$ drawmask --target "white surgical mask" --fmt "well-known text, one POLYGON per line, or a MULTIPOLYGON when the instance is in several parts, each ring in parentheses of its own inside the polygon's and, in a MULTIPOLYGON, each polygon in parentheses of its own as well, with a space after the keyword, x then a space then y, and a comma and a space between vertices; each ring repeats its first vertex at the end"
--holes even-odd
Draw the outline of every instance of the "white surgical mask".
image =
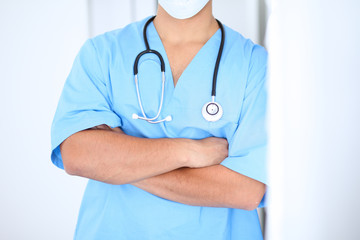
POLYGON ((164 10, 170 15, 175 18, 180 19, 185 19, 190 18, 194 16, 207 4, 209 0, 158 0, 159 3, 164 10))

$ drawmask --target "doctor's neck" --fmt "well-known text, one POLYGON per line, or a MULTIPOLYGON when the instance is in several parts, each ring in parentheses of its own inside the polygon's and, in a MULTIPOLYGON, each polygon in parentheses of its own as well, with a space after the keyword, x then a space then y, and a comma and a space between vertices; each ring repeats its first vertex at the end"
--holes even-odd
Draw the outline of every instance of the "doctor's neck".
POLYGON ((162 41, 165 41, 172 44, 200 43, 205 44, 217 30, 219 27, 212 13, 212 1, 210 0, 201 11, 194 16, 190 18, 186 19, 178 19, 174 18, 167 13, 159 4, 157 14, 154 20, 154 25, 162 41))

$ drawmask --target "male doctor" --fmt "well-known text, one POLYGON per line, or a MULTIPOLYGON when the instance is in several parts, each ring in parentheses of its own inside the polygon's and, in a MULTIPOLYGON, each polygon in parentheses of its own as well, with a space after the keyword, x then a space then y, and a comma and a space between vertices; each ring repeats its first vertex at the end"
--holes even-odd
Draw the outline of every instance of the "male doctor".
MULTIPOLYGON (((225 44, 220 66, 217 87, 217 98, 224 108, 223 118, 216 122, 209 122, 201 117, 201 106, 205 103, 197 99, 210 100, 211 80, 222 33, 216 20, 212 14, 212 0, 159 0, 157 15, 146 31, 150 47, 160 52, 165 58, 166 80, 164 103, 164 117, 171 113, 173 121, 152 124, 130 116, 139 109, 132 72, 132 64, 137 54, 144 50, 144 39, 142 33, 146 19, 123 28, 96 37, 87 41, 78 54, 63 90, 52 128, 52 161, 69 174, 84 177, 89 179, 80 210, 75 239, 142 239, 219 239, 263 239, 256 208, 263 205, 266 187, 265 164, 266 135, 264 129, 266 97, 265 82, 267 54, 264 49, 225 26, 225 44)), ((159 63, 153 56, 144 57, 139 64, 140 91, 144 97, 144 110, 156 112, 159 100, 159 63)))

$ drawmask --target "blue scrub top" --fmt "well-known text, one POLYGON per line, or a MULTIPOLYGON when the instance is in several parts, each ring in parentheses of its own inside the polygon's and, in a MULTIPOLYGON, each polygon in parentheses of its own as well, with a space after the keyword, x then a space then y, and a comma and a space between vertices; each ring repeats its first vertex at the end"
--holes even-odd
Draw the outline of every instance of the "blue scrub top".
MULTIPOLYGON (((160 52, 165 60, 166 77, 164 101, 160 120, 171 114, 173 121, 156 124, 151 124, 145 121, 132 119, 133 112, 142 115, 138 104, 133 72, 133 64, 137 54, 145 49, 142 31, 147 18, 120 29, 109 32, 86 41, 75 59, 72 69, 65 83, 52 126, 52 150, 51 159, 56 166, 63 168, 59 145, 69 136, 79 131, 103 124, 113 127, 120 127, 126 134, 144 138, 183 138, 200 139, 212 136, 226 138, 229 143, 229 156, 221 164, 230 169, 266 184, 266 168, 265 164, 266 144, 266 134, 265 129, 267 53, 263 47, 255 44, 225 25, 225 43, 218 74, 216 100, 223 106, 224 115, 218 122, 207 122, 200 113, 203 105, 211 100, 212 76, 221 38, 221 30, 217 31, 200 50, 187 67, 174 87, 171 70, 162 42, 152 22, 148 27, 147 33, 150 47, 160 52)), ((121 185, 113 185, 89 179, 82 203, 74 239, 98 240, 125 239, 158 239, 186 240, 197 239, 262 239, 262 235, 257 212, 237 209, 191 206, 171 201, 158 197, 129 184, 121 185)), ((148 116, 156 116, 159 104, 161 91, 161 76, 159 60, 152 54, 145 54, 139 62, 139 86, 144 109, 148 116)))

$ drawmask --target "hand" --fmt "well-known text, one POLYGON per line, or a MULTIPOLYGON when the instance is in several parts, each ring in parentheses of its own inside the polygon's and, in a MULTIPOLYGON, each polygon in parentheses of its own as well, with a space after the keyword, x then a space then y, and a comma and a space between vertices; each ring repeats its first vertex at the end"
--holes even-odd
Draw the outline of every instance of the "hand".
POLYGON ((210 137, 205 139, 197 140, 191 140, 193 141, 188 150, 190 150, 190 157, 188 163, 188 167, 194 168, 198 168, 211 166, 220 164, 228 155, 228 143, 226 139, 214 137, 210 137))

